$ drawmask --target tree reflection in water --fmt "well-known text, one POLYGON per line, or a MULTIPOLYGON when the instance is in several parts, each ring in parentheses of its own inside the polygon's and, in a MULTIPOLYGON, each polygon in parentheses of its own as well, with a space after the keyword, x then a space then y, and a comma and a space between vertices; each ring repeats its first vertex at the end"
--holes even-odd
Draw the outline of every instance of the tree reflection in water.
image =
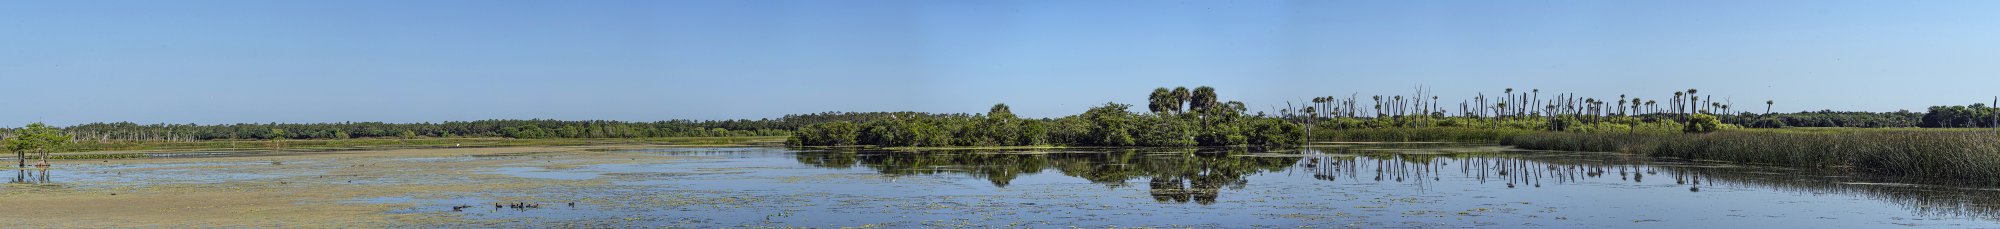
POLYGON ((17 169, 17 176, 8 183, 25 184, 43 184, 50 183, 50 170, 46 169, 33 169, 17 169))
POLYGON ((1104 149, 1037 152, 948 150, 944 151, 904 152, 861 150, 799 152, 795 155, 798 162, 816 167, 839 168, 865 167, 890 176, 937 174, 965 174, 988 181, 996 187, 1005 187, 1022 175, 1052 171, 1110 187, 1122 187, 1134 181, 1143 181, 1157 202, 1213 204, 1224 189, 1242 189, 1250 183, 1250 175, 1288 171, 1320 181, 1414 186, 1420 193, 1441 182, 1463 182, 1498 189, 1537 189, 1545 186, 1590 184, 1599 186, 1624 184, 1647 185, 1647 177, 1660 177, 1651 182, 1670 182, 1693 193, 1711 187, 1767 189, 1805 195, 1849 195, 1893 203, 1917 213, 1934 216, 1965 216, 2000 220, 2000 192, 1989 188, 1909 184, 1922 183, 1884 178, 1854 177, 1842 171, 1820 171, 1688 162, 1614 153, 1548 152, 1517 152, 1501 147, 1456 145, 1384 144, 1374 145, 1311 148, 1269 152, 1253 152, 1242 149, 1104 149))
POLYGON ((939 151, 918 153, 875 151, 822 151, 797 153, 797 160, 804 164, 822 167, 837 168, 865 167, 890 176, 937 174, 966 174, 987 180, 997 187, 1005 187, 1019 176, 1043 172, 1052 169, 1064 175, 1081 178, 1110 187, 1123 187, 1130 181, 1145 180, 1153 197, 1160 202, 1193 202, 1203 204, 1213 204, 1222 188, 1239 189, 1247 184, 1247 176, 1259 173, 1283 170, 1295 164, 1299 157, 1247 157, 1244 149, 1120 149, 1105 151, 1064 151, 1031 153, 983 151, 939 151))

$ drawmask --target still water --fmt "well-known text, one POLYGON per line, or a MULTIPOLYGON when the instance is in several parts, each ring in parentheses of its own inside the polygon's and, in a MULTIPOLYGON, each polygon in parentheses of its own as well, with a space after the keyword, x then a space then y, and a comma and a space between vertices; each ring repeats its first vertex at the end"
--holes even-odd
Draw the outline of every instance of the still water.
MULTIPOLYGON (((476 172, 534 179, 601 181, 603 185, 491 191, 446 198, 372 198, 351 201, 370 203, 409 203, 412 207, 384 214, 436 215, 518 223, 505 225, 653 227, 946 227, 969 226, 1047 227, 1421 227, 1681 228, 1707 226, 1787 228, 2000 228, 2000 190, 1848 176, 1842 173, 1650 158, 1612 153, 1523 151, 1494 146, 1450 144, 1350 144, 1275 151, 1212 149, 1096 149, 1005 151, 932 151, 916 152, 758 148, 674 148, 619 151, 624 154, 668 155, 685 158, 657 163, 601 164, 559 169, 522 165, 484 168, 476 172), (497 197, 522 195, 558 201, 533 209, 489 207, 457 212, 454 205, 491 205, 497 197)), ((468 158, 416 158, 410 160, 479 160, 468 158)), ((28 174, 21 179, 46 179, 49 174, 28 174)))

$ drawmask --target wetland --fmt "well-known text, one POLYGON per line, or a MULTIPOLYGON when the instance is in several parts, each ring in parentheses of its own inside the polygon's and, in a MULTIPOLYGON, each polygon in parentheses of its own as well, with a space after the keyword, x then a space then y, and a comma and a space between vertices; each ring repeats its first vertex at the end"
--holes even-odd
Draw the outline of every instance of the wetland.
POLYGON ((52 168, 18 170, 0 195, 0 214, 18 216, 11 226, 54 227, 215 226, 240 227, 1105 227, 1341 227, 1372 228, 1499 227, 1613 227, 1668 228, 1719 225, 1791 228, 1866 227, 1997 227, 1999 190, 1855 175, 1849 172, 1683 160, 1614 153, 1521 150, 1497 145, 1448 143, 1337 143, 1282 150, 1249 150, 1241 148, 1087 148, 996 150, 898 150, 755 147, 568 146, 362 150, 287 154, 222 152, 63 162, 52 168))

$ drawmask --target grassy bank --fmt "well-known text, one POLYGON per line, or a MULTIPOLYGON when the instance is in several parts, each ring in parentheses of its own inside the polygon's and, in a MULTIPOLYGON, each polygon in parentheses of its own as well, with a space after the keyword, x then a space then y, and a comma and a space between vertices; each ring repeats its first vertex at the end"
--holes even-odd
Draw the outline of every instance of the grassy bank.
POLYGON ((1618 133, 1583 133, 1549 132, 1527 134, 1505 138, 1499 143, 1525 149, 1583 151, 1614 151, 1661 157, 1836 169, 1849 169, 1871 175, 1945 180, 1981 184, 2000 184, 2000 136, 1988 129, 1860 129, 1823 128, 1819 129, 1744 129, 1705 134, 1651 133, 1622 134, 1618 133))
POLYGON ((332 150, 386 148, 482 147, 529 146, 566 146, 622 144, 693 145, 729 145, 772 144, 781 143, 785 136, 757 136, 753 137, 688 137, 545 139, 483 138, 428 138, 406 139, 336 139, 271 141, 267 140, 164 141, 79 141, 67 148, 67 152, 128 151, 188 151, 211 150, 268 150, 282 148, 288 150, 332 150))

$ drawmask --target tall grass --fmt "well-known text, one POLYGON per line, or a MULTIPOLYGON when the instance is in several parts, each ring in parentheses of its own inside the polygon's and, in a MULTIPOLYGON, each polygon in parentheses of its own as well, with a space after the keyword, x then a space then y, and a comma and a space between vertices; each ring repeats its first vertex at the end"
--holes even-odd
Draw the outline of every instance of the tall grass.
POLYGON ((2000 137, 1987 130, 1949 129, 1816 129, 1786 130, 1732 130, 1706 134, 1642 133, 1638 134, 1584 133, 1564 133, 1550 132, 1519 135, 1503 139, 1500 143, 1526 149, 1588 151, 1614 151, 1675 158, 1837 169, 1849 169, 1868 174, 1895 177, 1937 179, 1980 184, 2000 184, 2000 137))
POLYGON ((1371 128, 1336 130, 1314 130, 1312 139, 1319 140, 1348 141, 1417 142, 1497 142, 1508 137, 1535 133, 1539 131, 1524 129, 1504 128, 1496 129, 1467 127, 1408 127, 1404 128, 1371 128))

